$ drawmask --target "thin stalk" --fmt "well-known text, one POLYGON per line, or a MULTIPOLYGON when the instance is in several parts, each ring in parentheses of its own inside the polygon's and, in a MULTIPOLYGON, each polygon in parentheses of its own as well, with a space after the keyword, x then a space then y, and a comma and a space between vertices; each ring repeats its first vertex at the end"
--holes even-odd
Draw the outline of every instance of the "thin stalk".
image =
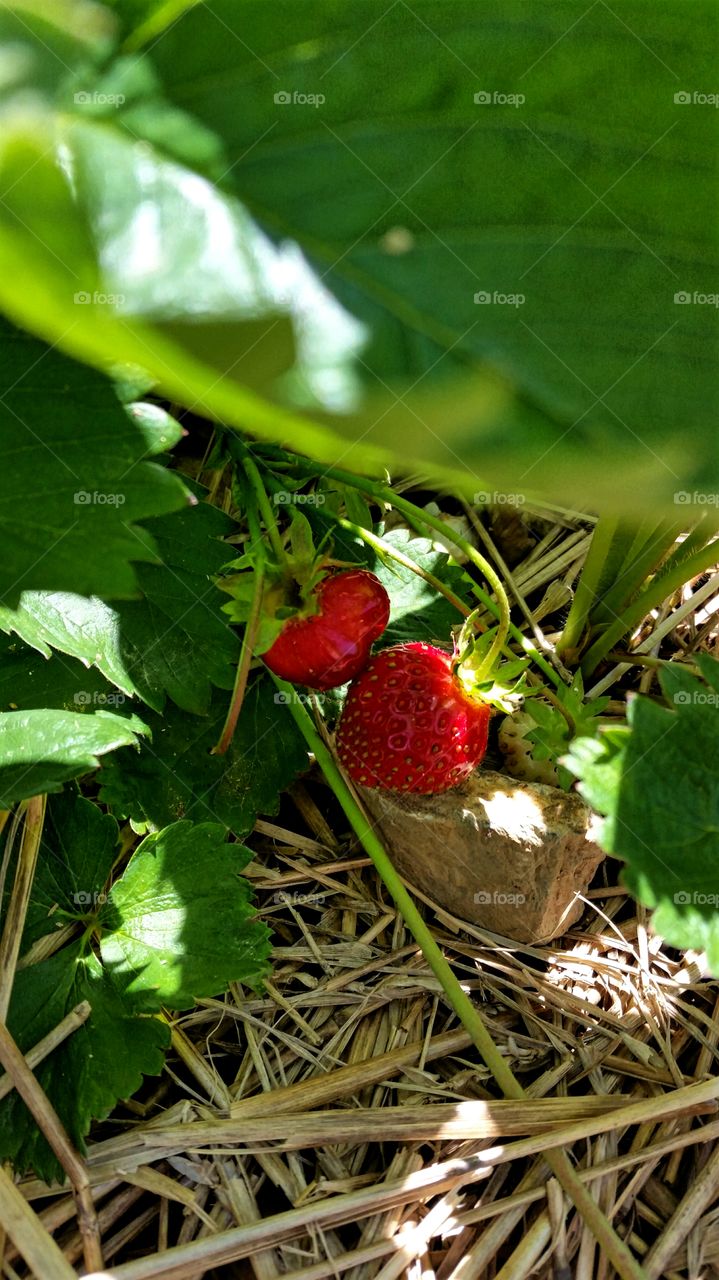
POLYGON ((212 755, 222 755, 226 753, 232 741, 243 703, 245 694, 261 616, 264 587, 264 567, 259 563, 255 570, 255 585, 250 614, 244 630, 241 649, 230 703, 221 734, 217 743, 212 749, 212 755))
POLYGON ((32 796, 24 805, 24 828, 18 856, 13 887, 8 906, 0 946, 0 1023, 6 1019, 9 1007, 26 916, 29 905, 42 836, 46 805, 46 795, 32 796))
POLYGON ((677 590, 715 564, 719 558, 719 543, 715 542, 701 548, 687 559, 675 564, 672 569, 657 576, 624 613, 609 626, 595 642, 585 656, 581 665, 584 676, 590 676, 599 664, 628 631, 633 630, 651 610, 658 607, 677 590))
MULTIPOLYGON (((255 556, 255 582, 250 614, 244 630, 241 650, 230 703, 220 738, 210 754, 222 755, 226 753, 232 741, 244 699, 262 611, 264 589, 265 563, 264 543, 257 512, 256 491, 254 487, 246 492, 247 514, 251 543, 255 556)), ((261 479, 257 471, 257 482, 264 495, 261 479)))
POLYGON ((249 454, 245 454, 242 460, 242 465, 253 492, 272 547, 279 564, 283 563, 285 559, 285 552, 275 514, 270 503, 257 465, 249 454))
POLYGON ((380 536, 342 517, 330 515, 340 527, 361 539, 381 556, 389 557, 421 578, 436 591, 441 594, 466 618, 472 611, 453 591, 430 571, 423 568, 380 536))
POLYGON ((71 1182, 77 1213, 77 1220, 82 1242, 86 1272, 103 1271, 103 1258, 100 1230, 86 1164, 73 1145, 58 1115, 6 1027, 0 1020, 0 1062, 11 1078, 16 1089, 71 1182))
MULTIPOLYGON (((334 759, 319 735, 304 705, 296 699, 291 685, 275 678, 278 689, 287 694, 287 705, 333 792, 396 905, 404 921, 420 947, 427 962, 440 983, 448 1001, 463 1025, 505 1097, 520 1100, 526 1097, 524 1090, 494 1043, 479 1012, 462 987, 402 882, 388 855, 347 786, 334 759)), ((579 1178, 564 1151, 546 1150, 544 1157, 618 1273, 622 1280, 647 1280, 641 1268, 579 1178)))

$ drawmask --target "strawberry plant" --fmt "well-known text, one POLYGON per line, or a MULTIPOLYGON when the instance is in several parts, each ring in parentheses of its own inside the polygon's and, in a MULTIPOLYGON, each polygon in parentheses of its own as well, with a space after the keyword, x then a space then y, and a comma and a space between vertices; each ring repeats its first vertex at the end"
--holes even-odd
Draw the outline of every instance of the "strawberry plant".
MULTIPOLYGON (((711 596, 717 560, 715 305, 707 291, 715 246, 714 115, 677 85, 708 82, 714 66, 709 0, 696 0, 692 24, 677 1, 589 7, 567 37, 565 3, 532 14, 517 0, 486 17, 466 0, 405 4, 227 0, 159 5, 146 0, 13 0, 0 11, 4 74, 0 88, 0 521, 0 1018, 24 1054, 86 1001, 84 1025, 37 1068, 37 1079, 80 1152, 91 1126, 162 1070, 176 1014, 239 983, 255 991, 271 976, 271 941, 246 875, 256 823, 276 819, 298 779, 321 777, 344 824, 365 851, 503 1095, 520 1100, 524 1093, 395 870, 350 783, 426 795, 450 791, 484 761, 582 793, 603 820, 601 842, 671 945, 704 948, 716 973, 717 664, 700 650, 713 634, 713 609, 678 658, 661 647, 683 619, 688 587, 711 596), (537 595, 558 512, 585 542, 556 573, 554 600, 537 595), (510 508, 533 547, 525 590, 491 522, 510 508), (631 86, 630 110, 618 109, 618 67, 631 86)), ((16 1090, 0 1097, 0 1159, 51 1181, 62 1167, 16 1090)), ((634 1261, 564 1155, 546 1151, 547 1162, 622 1276, 637 1276, 634 1261)))

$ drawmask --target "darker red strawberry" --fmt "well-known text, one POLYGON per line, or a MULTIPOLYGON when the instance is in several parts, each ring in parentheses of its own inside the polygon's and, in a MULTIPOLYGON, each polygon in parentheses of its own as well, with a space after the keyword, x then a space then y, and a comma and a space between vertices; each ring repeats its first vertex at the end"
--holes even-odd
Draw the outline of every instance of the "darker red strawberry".
POLYGON ((465 780, 485 755, 491 707, 468 694, 454 673, 451 655, 431 645, 419 642, 389 647, 373 657, 349 689, 336 738, 339 758, 353 780, 370 787, 423 794, 443 792, 465 780))
POLYGON ((388 594, 375 575, 365 569, 352 569, 323 576, 313 591, 310 603, 314 612, 307 614, 299 613, 287 621, 275 642, 262 656, 269 669, 286 680, 320 690, 330 689, 349 681, 361 671, 368 661, 372 644, 385 630, 389 618, 390 604, 388 594))

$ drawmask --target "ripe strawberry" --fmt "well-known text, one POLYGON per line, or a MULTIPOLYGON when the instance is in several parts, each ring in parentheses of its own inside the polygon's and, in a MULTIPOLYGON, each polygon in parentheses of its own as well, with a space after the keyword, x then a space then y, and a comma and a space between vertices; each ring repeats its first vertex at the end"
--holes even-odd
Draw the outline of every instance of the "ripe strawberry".
POLYGON ((290 682, 321 690, 333 688, 350 680, 359 673, 368 661, 372 644, 386 629, 391 605, 387 593, 375 575, 363 568, 327 574, 321 578, 310 597, 311 612, 300 612, 289 619, 273 644, 262 656, 271 671, 290 682))
POLYGON ((486 753, 490 706, 468 695, 454 673, 451 656, 433 645, 419 642, 392 646, 375 655, 350 687, 337 733, 338 754, 351 779, 366 786, 428 795, 448 790, 466 779, 486 753))

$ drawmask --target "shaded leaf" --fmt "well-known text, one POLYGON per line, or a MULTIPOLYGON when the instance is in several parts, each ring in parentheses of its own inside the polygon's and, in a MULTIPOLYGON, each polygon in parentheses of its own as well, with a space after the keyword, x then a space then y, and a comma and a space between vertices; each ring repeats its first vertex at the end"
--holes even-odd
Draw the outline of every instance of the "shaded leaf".
POLYGON ((168 706, 163 717, 148 714, 147 720, 152 736, 139 752, 121 751, 108 760, 102 774, 102 798, 120 816, 129 816, 138 822, 149 821, 158 828, 181 818, 220 822, 239 835, 251 831, 258 813, 275 814, 281 794, 308 765, 305 743, 271 681, 263 675, 251 680, 230 749, 225 756, 210 755, 220 736, 228 704, 228 695, 215 692, 209 716, 197 717, 168 706))
POLYGON ((0 478, 0 533, 4 542, 0 570, 0 600, 4 606, 14 606, 22 591, 36 588, 77 591, 83 593, 101 592, 106 596, 131 596, 137 591, 137 562, 157 559, 153 540, 137 521, 187 506, 188 496, 178 477, 156 464, 143 461, 147 451, 146 439, 119 404, 111 383, 99 373, 78 364, 2 321, 0 325, 0 417, 4 462, 0 478))
POLYGON ((139 567, 137 576, 144 598, 112 605, 96 597, 89 598, 73 593, 23 592, 17 611, 0 610, 0 628, 14 633, 46 655, 54 648, 94 666, 127 696, 138 696, 159 711, 164 704, 166 692, 181 706, 198 713, 208 710, 212 683, 231 688, 234 664, 239 653, 239 639, 221 614, 222 597, 212 580, 233 553, 221 540, 235 529, 232 521, 220 511, 203 502, 172 515, 147 522, 164 563, 139 567))
MULTIPOLYGON (((40 963, 19 970, 15 977, 7 1025, 22 1051, 26 1052, 82 1000, 91 1004, 92 1016, 35 1070, 39 1084, 51 1100, 73 1143, 81 1151, 92 1120, 107 1117, 120 1098, 128 1098, 139 1089, 144 1075, 159 1075, 170 1038, 169 1026, 153 1017, 138 1017, 120 996, 111 976, 91 952, 83 952, 82 943, 75 943, 40 963)), ((48 1182, 65 1177, 63 1171, 16 1090, 0 1102, 0 1157, 11 1160, 18 1171, 32 1170, 48 1182)))

